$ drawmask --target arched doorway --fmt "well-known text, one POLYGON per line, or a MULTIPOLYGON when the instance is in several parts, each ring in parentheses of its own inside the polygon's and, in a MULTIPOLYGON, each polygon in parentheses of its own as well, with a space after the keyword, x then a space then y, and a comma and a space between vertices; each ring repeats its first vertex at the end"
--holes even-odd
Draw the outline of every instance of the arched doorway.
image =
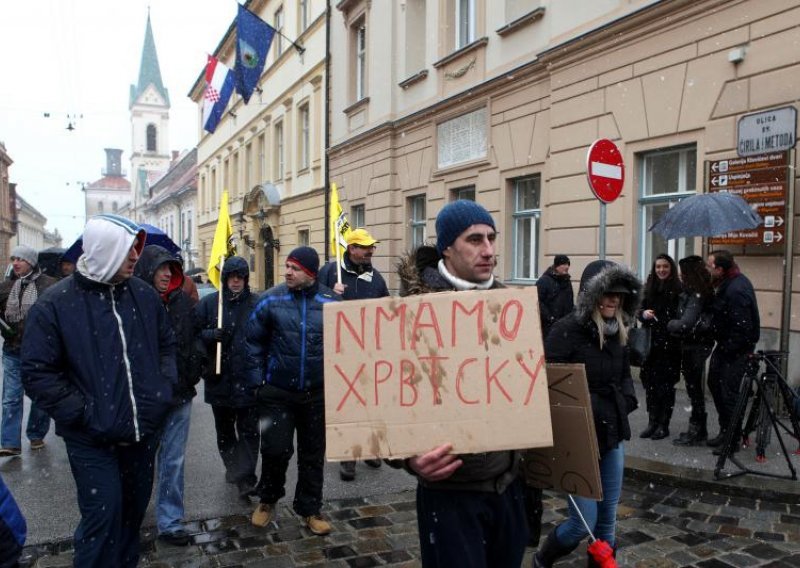
POLYGON ((274 239, 272 228, 268 225, 261 228, 261 237, 264 249, 264 276, 263 289, 267 290, 275 285, 275 276, 274 263, 275 251, 279 246, 278 240, 274 239))

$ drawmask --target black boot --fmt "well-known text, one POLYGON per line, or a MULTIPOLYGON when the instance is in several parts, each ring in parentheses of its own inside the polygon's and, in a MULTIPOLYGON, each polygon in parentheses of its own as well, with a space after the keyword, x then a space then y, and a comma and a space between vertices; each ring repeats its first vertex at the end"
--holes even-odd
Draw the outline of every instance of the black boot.
POLYGON ((660 440, 668 437, 670 433, 667 424, 660 422, 654 432, 652 433, 651 438, 653 440, 660 440))
POLYGON ((673 444, 681 446, 694 446, 704 444, 708 437, 706 426, 706 413, 701 413, 691 417, 688 431, 681 434, 677 439, 673 440, 673 444))
POLYGON ((534 556, 532 564, 533 568, 551 568, 554 562, 560 558, 571 553, 577 546, 571 547, 566 547, 557 540, 555 528, 548 536, 545 542, 538 550, 534 556))
POLYGON ((646 439, 651 437, 658 427, 658 423, 654 414, 650 414, 647 428, 640 433, 640 438, 646 439))
POLYGON ((710 447, 714 447, 715 448, 721 446, 724 442, 727 434, 726 430, 721 428, 718 435, 715 437, 707 440, 706 445, 710 447))

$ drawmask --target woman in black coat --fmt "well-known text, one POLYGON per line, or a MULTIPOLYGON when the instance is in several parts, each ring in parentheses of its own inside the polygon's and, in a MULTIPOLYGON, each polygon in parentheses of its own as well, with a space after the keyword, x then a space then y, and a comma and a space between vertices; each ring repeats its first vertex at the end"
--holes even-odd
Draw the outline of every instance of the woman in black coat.
MULTIPOLYGON (((548 362, 569 363, 584 363, 600 455, 599 467, 602 485, 603 501, 574 497, 575 502, 596 538, 615 546, 616 511, 621 491, 624 466, 624 440, 630 440, 629 414, 638 406, 631 375, 627 343, 628 327, 635 316, 641 294, 641 285, 634 273, 622 266, 606 261, 594 261, 587 266, 583 273, 577 305, 571 314, 556 322, 545 342, 545 354, 548 362)), ((570 502, 570 517, 552 531, 534 558, 533 567, 550 567, 559 558, 573 551, 588 534, 574 505, 570 502)), ((589 565, 593 567, 593 559, 589 555, 589 565)))
POLYGON ((711 352, 714 343, 710 324, 710 309, 714 294, 710 275, 702 258, 695 255, 681 259, 679 263, 683 288, 679 300, 677 317, 668 322, 667 328, 670 333, 681 340, 681 366, 687 391, 692 407, 688 431, 682 433, 672 442, 677 445, 702 445, 707 439, 707 430, 703 378, 705 363, 711 352))
POLYGON ((640 319, 651 331, 651 350, 641 369, 640 378, 645 389, 647 410, 649 416, 648 427, 640 434, 640 438, 649 438, 659 440, 669 436, 669 426, 675 402, 675 386, 680 378, 681 345, 678 339, 668 332, 667 327, 668 322, 677 316, 679 299, 682 288, 674 260, 668 254, 661 254, 656 257, 646 284, 640 315, 640 319))

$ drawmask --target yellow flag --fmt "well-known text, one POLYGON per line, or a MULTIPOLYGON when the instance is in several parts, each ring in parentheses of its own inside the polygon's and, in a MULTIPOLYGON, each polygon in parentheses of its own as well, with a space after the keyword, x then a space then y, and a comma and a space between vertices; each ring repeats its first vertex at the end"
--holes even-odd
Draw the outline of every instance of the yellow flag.
POLYGON ((330 244, 331 255, 337 258, 341 258, 346 250, 347 246, 346 237, 350 233, 351 228, 346 216, 343 211, 339 200, 337 187, 335 183, 331 183, 331 193, 329 218, 331 229, 331 240, 330 244), (337 246, 340 247, 338 256, 337 253, 337 246))
POLYGON ((219 290, 220 288, 220 264, 227 258, 236 254, 235 246, 233 240, 233 234, 232 225, 228 210, 228 191, 223 191, 221 198, 219 210, 218 222, 213 239, 209 264, 207 271, 209 281, 219 290))

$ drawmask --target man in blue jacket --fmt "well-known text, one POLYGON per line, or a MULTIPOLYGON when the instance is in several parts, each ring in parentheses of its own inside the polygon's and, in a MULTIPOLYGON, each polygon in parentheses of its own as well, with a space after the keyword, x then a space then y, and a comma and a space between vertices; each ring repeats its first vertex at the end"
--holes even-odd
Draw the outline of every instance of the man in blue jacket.
MULTIPOLYGON (((372 266, 372 257, 378 242, 366 229, 359 228, 350 232, 346 238, 347 248, 341 260, 339 269, 335 260, 328 263, 320 269, 318 279, 320 283, 330 288, 345 300, 359 300, 386 297, 389 293, 385 280, 378 270, 372 266), (338 280, 341 273, 341 281, 338 280)), ((355 479, 356 461, 342 461, 340 465, 340 478, 344 481, 351 481, 355 479)), ((382 462, 378 459, 368 459, 363 462, 373 468, 379 468, 382 462)))
POLYGON ((82 567, 136 567, 140 552, 139 531, 151 494, 158 433, 171 406, 177 379, 174 335, 164 305, 153 287, 132 275, 144 244, 145 232, 129 220, 112 214, 91 217, 83 233, 84 254, 78 260, 76 272, 48 289, 29 312, 22 348, 22 373, 25 390, 36 403, 55 420, 56 434, 63 437, 76 487, 81 520, 74 534, 74 565, 82 567))
POLYGON ((252 525, 266 527, 275 517, 277 501, 285 495, 285 478, 289 462, 294 452, 293 439, 296 431, 298 443, 298 475, 293 508, 314 535, 326 535, 332 530, 330 524, 321 517, 325 439, 325 411, 323 385, 323 304, 339 299, 333 291, 317 282, 319 259, 316 251, 309 247, 298 247, 289 254, 285 266, 285 283, 268 290, 261 298, 248 322, 247 345, 250 371, 248 383, 258 387, 257 397, 262 427, 261 451, 262 459, 262 475, 257 489, 260 502, 251 517, 252 525))

